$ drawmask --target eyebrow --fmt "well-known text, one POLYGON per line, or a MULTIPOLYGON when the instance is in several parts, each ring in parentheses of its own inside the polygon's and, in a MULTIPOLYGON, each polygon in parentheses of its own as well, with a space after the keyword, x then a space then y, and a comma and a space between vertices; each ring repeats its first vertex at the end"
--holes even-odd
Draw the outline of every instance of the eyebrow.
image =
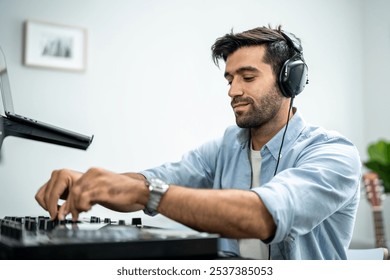
MULTIPOLYGON (((256 72, 256 73, 260 72, 257 68, 250 66, 245 66, 241 67, 235 71, 235 73, 240 74, 242 74, 244 72, 256 72)), ((233 76, 231 75, 233 74, 226 71, 224 74, 224 76, 225 78, 229 76, 233 76)))

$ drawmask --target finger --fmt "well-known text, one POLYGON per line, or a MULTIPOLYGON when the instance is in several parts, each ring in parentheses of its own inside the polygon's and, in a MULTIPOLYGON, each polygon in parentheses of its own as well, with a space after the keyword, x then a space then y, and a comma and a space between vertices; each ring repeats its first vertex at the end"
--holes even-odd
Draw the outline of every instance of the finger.
POLYGON ((72 220, 74 221, 78 221, 79 213, 78 211, 74 210, 73 210, 70 212, 72 216, 72 220))
POLYGON ((83 189, 77 186, 76 187, 72 189, 72 193, 71 200, 72 201, 70 210, 72 214, 72 216, 81 212, 85 212, 90 210, 95 203, 96 205, 95 200, 96 192, 94 188, 87 189, 83 189))
POLYGON ((93 205, 96 204, 97 197, 100 189, 101 189, 101 184, 99 179, 96 179, 96 173, 95 169, 91 169, 78 179, 70 191, 70 194, 68 200, 71 200, 70 212, 74 211, 78 213, 83 212, 90 210, 93 205))
POLYGON ((53 218, 57 217, 58 213, 58 203, 61 197, 68 192, 68 189, 72 186, 72 182, 71 171, 63 169, 58 171, 53 171, 51 179, 48 181, 45 193, 45 203, 46 207, 49 212, 51 217, 53 218))
POLYGON ((58 208, 58 212, 57 216, 58 220, 64 220, 69 213, 70 213, 69 207, 69 203, 70 202, 66 201, 58 208))
POLYGON ((44 196, 46 189, 47 183, 43 185, 37 192, 35 196, 35 198, 38 203, 43 209, 47 210, 47 207, 45 201, 44 196))
POLYGON ((79 213, 84 212, 90 210, 92 205, 90 202, 89 196, 89 192, 82 189, 78 184, 74 184, 76 185, 73 185, 68 197, 67 201, 60 207, 58 214, 58 218, 61 219, 65 219, 66 215, 70 214, 72 215, 72 219, 73 221, 77 221, 79 216, 79 213))
POLYGON ((60 194, 58 194, 59 190, 58 189, 62 187, 59 187, 59 181, 61 181, 59 171, 53 171, 52 175, 50 179, 47 183, 46 190, 44 194, 44 199, 47 211, 49 212, 51 218, 54 219, 57 217, 58 211, 58 203, 60 196, 60 194))

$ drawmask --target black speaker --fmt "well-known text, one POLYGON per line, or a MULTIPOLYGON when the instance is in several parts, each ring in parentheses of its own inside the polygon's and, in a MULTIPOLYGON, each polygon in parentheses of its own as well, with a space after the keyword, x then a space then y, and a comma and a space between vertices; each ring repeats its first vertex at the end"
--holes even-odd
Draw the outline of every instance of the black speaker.
POLYGON ((282 31, 281 33, 286 40, 288 45, 296 51, 296 54, 286 61, 282 67, 280 72, 278 81, 281 91, 284 96, 289 98, 291 97, 293 98, 301 92, 302 92, 308 82, 308 68, 304 60, 303 55, 303 50, 301 45, 297 38, 293 34, 286 32, 282 31))

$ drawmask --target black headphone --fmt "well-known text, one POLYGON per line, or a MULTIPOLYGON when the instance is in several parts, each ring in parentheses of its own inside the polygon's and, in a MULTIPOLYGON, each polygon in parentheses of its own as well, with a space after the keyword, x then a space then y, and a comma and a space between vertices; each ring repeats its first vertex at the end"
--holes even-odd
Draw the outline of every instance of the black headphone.
POLYGON ((296 54, 286 61, 284 63, 279 74, 279 78, 278 80, 279 86, 283 95, 288 98, 293 98, 301 92, 302 92, 308 82, 308 68, 304 60, 303 55, 303 49, 299 41, 293 34, 286 32, 282 31, 281 33, 286 40, 289 47, 293 48, 296 52, 296 54))

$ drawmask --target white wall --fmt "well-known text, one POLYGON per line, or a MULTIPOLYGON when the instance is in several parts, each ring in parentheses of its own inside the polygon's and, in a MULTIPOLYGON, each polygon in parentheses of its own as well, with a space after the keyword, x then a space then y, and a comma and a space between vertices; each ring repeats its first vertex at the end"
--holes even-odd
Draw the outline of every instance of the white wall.
POLYGON ((385 138, 390 141, 390 130, 388 108, 390 101, 389 76, 390 72, 388 65, 390 61, 390 22, 389 11, 390 5, 389 1, 383 0, 378 0, 374 1, 365 1, 363 8, 367 12, 364 17, 363 34, 363 39, 366 50, 364 53, 364 66, 363 70, 365 82, 363 95, 365 118, 364 134, 367 142, 375 141, 379 138, 385 138))
MULTIPOLYGON (((1 153, 0 170, 0 215, 37 215, 43 212, 33 199, 36 190, 49 178, 51 170, 64 167, 83 171, 92 166, 100 166, 115 171, 136 171, 180 158, 181 154, 211 138, 218 137, 227 125, 234 123, 222 69, 216 68, 211 60, 210 47, 217 38, 232 30, 241 31, 261 25, 278 24, 302 38, 305 56, 309 67, 310 83, 302 94, 297 97, 296 102, 308 121, 342 132, 356 144, 364 158, 369 132, 374 140, 383 131, 390 134, 385 122, 382 127, 368 128, 373 120, 373 113, 380 114, 366 97, 366 88, 373 88, 378 97, 385 97, 383 90, 387 68, 382 56, 378 57, 377 50, 388 55, 389 24, 382 25, 375 23, 386 19, 385 11, 389 4, 379 0, 318 0, 275 1, 253 0, 229 1, 225 0, 209 1, 151 0, 147 1, 69 0, 0 0, 0 44, 6 54, 15 107, 18 113, 96 137, 88 151, 84 151, 12 137, 6 137, 1 153), (25 67, 22 63, 23 43, 22 24, 27 18, 83 27, 88 30, 88 66, 86 73, 77 73, 25 67), (375 44, 375 52, 371 51, 373 41, 367 42, 365 37, 371 36, 371 29, 379 26, 383 29, 387 44, 375 44), (380 65, 384 78, 376 78, 377 60, 385 64, 380 65), (372 85, 375 78, 380 80, 372 85)), ((369 215, 357 222, 356 238, 365 240, 373 237, 367 226, 369 215)), ((96 206, 88 215, 112 216, 117 214, 96 206)), ((389 104, 381 101, 379 105, 389 104)))
MULTIPOLYGON (((361 112, 351 104, 350 114, 353 116, 360 114, 364 114, 364 121, 361 126, 364 130, 364 146, 360 148, 363 160, 366 160, 366 146, 380 138, 390 140, 390 129, 388 111, 388 106, 390 103, 390 97, 388 83, 388 77, 390 73, 388 65, 390 61, 390 19, 388 15, 390 8, 390 2, 385 0, 376 0, 374 1, 362 1, 361 31, 363 50, 363 89, 362 93, 363 101, 363 108, 361 112)), ((372 214, 371 208, 365 199, 364 192, 358 214, 358 218, 355 230, 355 244, 364 244, 369 240, 374 240, 374 232, 372 214)), ((387 200, 383 200, 383 215, 386 237, 389 247, 390 235, 390 196, 387 196, 387 200)))

